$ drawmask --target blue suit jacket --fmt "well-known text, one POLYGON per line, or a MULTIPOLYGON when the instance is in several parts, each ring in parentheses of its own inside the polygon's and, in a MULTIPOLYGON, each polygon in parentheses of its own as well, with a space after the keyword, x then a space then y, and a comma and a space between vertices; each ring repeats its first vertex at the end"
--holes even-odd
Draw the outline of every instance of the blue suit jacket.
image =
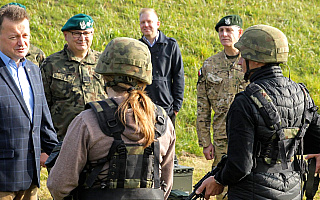
POLYGON ((57 137, 52 122, 51 116, 47 104, 44 92, 40 71, 38 67, 28 60, 25 67, 27 76, 28 76, 34 96, 34 114, 32 122, 26 105, 20 91, 10 73, 0 57, 0 191, 14 191, 25 190, 29 188, 33 180, 37 180, 39 188, 40 164, 41 147, 48 155, 57 143, 57 137))

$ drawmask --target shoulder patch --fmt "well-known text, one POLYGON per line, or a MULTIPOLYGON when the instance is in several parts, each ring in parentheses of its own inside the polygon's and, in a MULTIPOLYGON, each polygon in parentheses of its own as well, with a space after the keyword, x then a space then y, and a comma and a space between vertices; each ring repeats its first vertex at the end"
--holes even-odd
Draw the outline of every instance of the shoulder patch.
POLYGON ((199 81, 201 81, 204 75, 203 76, 202 68, 200 68, 198 72, 198 79, 197 83, 199 83, 199 81))

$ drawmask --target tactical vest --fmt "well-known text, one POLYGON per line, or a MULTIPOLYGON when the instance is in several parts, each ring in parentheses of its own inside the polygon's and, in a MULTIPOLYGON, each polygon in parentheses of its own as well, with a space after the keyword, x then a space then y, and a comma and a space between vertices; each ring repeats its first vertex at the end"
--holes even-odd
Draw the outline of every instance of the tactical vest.
MULTIPOLYGON (((159 141, 157 140, 144 150, 143 145, 137 144, 127 144, 120 138, 125 128, 121 122, 117 113, 118 105, 113 99, 106 99, 106 100, 87 103, 85 107, 87 109, 92 108, 96 115, 99 123, 100 128, 107 136, 115 138, 107 156, 96 163, 87 163, 86 167, 80 178, 83 185, 79 188, 77 198, 81 200, 86 199, 153 199, 157 200, 164 199, 164 194, 161 188, 159 170, 159 162, 160 150, 159 141), (109 162, 109 168, 108 175, 99 180, 98 175, 104 173, 102 169, 106 162, 109 162)), ((155 139, 162 136, 166 130, 166 121, 167 116, 164 110, 160 107, 156 105, 156 124, 155 139)))
POLYGON ((304 94, 304 111, 301 127, 281 128, 281 117, 276 107, 267 93, 261 86, 255 83, 250 83, 243 93, 251 100, 253 101, 264 121, 268 128, 275 131, 275 133, 270 141, 262 144, 259 140, 255 141, 254 160, 254 166, 252 171, 257 172, 264 172, 273 173, 287 171, 303 171, 305 167, 302 162, 303 152, 303 138, 308 127, 311 122, 313 114, 317 110, 316 106, 309 108, 307 106, 310 100, 308 99, 307 90, 303 84, 299 84, 304 94), (300 159, 297 158, 297 154, 301 155, 300 159))

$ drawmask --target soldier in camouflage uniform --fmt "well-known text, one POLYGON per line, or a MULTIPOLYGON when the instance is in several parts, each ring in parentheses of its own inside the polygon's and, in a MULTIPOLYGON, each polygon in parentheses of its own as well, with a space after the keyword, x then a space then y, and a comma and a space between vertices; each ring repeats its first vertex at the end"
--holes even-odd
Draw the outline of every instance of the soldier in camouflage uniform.
POLYGON ((94 31, 93 26, 93 21, 90 16, 83 14, 79 14, 70 18, 66 23, 61 30, 63 33, 67 43, 64 47, 64 49, 47 57, 41 66, 44 86, 46 96, 54 124, 56 130, 60 141, 64 138, 67 128, 72 119, 83 110, 86 103, 107 98, 107 96, 104 90, 104 82, 100 74, 96 74, 95 70, 98 59, 101 53, 93 50, 90 47, 92 43, 93 35, 94 31))
POLYGON ((43 61, 44 61, 45 57, 45 53, 39 48, 31 44, 30 43, 30 47, 27 56, 26 54, 26 58, 34 63, 35 65, 40 66, 43 61))
MULTIPOLYGON (((213 166, 216 166, 220 160, 222 155, 227 153, 226 117, 227 112, 233 100, 234 96, 245 88, 245 83, 241 66, 237 65, 240 56, 238 51, 234 46, 242 34, 242 19, 237 15, 229 15, 224 17, 216 24, 215 29, 219 33, 220 43, 224 46, 224 50, 212 56, 205 61, 198 73, 197 94, 197 130, 199 146, 203 148, 203 152, 207 160, 214 159, 213 166), (214 109, 213 126, 213 143, 212 145, 210 132, 211 118, 211 110, 214 109)), ((222 195, 216 198, 220 199, 224 196, 222 195)))

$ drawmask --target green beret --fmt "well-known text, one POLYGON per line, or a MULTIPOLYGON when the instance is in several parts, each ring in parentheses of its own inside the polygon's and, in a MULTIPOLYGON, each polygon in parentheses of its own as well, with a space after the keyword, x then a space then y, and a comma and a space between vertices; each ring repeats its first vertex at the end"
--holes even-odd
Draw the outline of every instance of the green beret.
POLYGON ((10 5, 13 5, 18 6, 25 9, 26 11, 26 7, 23 5, 19 3, 12 2, 10 3, 9 3, 1 7, 0 9, 4 8, 10 5))
POLYGON ((76 30, 83 30, 88 29, 93 27, 93 23, 94 23, 93 19, 89 16, 84 14, 77 14, 69 19, 62 28, 61 31, 76 30))
POLYGON ((236 25, 240 27, 241 29, 243 24, 241 17, 237 15, 229 15, 224 17, 216 24, 215 29, 218 33, 219 29, 219 27, 222 26, 231 26, 236 25))

